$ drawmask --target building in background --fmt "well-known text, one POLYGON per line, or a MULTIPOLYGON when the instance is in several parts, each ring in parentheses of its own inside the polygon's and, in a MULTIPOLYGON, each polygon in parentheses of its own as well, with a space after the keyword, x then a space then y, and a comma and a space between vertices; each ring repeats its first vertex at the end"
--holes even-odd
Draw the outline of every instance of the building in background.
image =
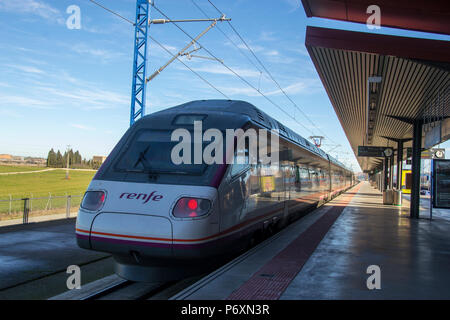
POLYGON ((106 159, 106 156, 93 156, 92 160, 93 162, 102 164, 106 159))
POLYGON ((23 165, 42 166, 46 166, 46 164, 47 160, 45 158, 35 157, 30 157, 16 156, 8 154, 0 154, 0 160, 1 164, 6 165, 23 165))
POLYGON ((5 162, 13 160, 12 159, 12 155, 6 154, 0 154, 0 161, 4 162, 5 160, 5 162))

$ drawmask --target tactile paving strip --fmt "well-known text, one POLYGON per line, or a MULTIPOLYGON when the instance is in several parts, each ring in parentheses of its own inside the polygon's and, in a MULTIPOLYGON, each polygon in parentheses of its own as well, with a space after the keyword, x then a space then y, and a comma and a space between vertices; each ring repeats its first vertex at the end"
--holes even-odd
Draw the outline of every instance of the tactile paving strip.
POLYGON ((253 276, 231 294, 226 300, 277 300, 287 288, 289 284, 300 271, 306 262, 330 228, 351 200, 353 195, 357 193, 361 185, 361 183, 340 197, 334 200, 336 202, 332 208, 285 248, 256 272, 253 276))

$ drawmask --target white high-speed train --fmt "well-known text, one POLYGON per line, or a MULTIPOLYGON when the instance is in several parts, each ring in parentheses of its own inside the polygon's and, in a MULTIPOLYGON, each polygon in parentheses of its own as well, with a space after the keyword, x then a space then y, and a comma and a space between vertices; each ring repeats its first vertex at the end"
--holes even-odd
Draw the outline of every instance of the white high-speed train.
MULTIPOLYGON (((240 251, 261 236, 285 225, 302 214, 309 208, 329 200, 354 184, 354 177, 350 170, 299 135, 247 102, 224 100, 202 100, 187 103, 146 116, 135 123, 124 135, 95 175, 84 196, 76 221, 76 234, 78 245, 83 248, 111 253, 115 260, 117 274, 129 280, 144 281, 177 279, 200 272, 223 257, 240 251), (195 120, 202 120, 203 129, 216 128, 222 131, 229 129, 248 128, 272 130, 276 129, 279 133, 280 156, 278 165, 248 164, 174 164, 171 158, 171 150, 177 142, 171 141, 171 133, 178 128, 185 128, 191 132, 195 120)), ((236 154, 247 154, 249 150, 237 150, 236 154)))

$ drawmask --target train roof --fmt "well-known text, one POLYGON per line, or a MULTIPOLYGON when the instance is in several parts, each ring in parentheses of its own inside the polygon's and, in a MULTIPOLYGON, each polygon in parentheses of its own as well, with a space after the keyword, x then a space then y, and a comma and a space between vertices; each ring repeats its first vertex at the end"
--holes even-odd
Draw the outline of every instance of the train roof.
POLYGON ((287 140, 289 140, 299 145, 303 148, 327 160, 329 159, 332 163, 345 169, 351 171, 351 170, 342 163, 322 150, 289 128, 285 126, 253 105, 245 101, 237 100, 196 100, 157 112, 158 114, 165 113, 179 113, 180 109, 186 111, 203 112, 208 111, 234 113, 248 116, 253 121, 270 130, 278 130, 280 135, 287 140))

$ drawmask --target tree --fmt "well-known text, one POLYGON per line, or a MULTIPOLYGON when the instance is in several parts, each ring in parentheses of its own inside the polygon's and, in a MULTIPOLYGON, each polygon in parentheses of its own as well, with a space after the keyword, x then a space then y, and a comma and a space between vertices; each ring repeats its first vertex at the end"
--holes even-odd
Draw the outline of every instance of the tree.
POLYGON ((60 151, 58 150, 57 154, 56 155, 56 167, 62 168, 63 166, 63 157, 60 151))
POLYGON ((56 163, 56 153, 55 153, 53 148, 49 151, 47 159, 47 167, 55 167, 56 163))
POLYGON ((74 160, 74 154, 72 149, 70 149, 69 152, 69 166, 71 166, 75 163, 74 160))
POLYGON ((82 158, 78 150, 74 153, 74 159, 73 163, 77 164, 81 164, 82 162, 82 158))

